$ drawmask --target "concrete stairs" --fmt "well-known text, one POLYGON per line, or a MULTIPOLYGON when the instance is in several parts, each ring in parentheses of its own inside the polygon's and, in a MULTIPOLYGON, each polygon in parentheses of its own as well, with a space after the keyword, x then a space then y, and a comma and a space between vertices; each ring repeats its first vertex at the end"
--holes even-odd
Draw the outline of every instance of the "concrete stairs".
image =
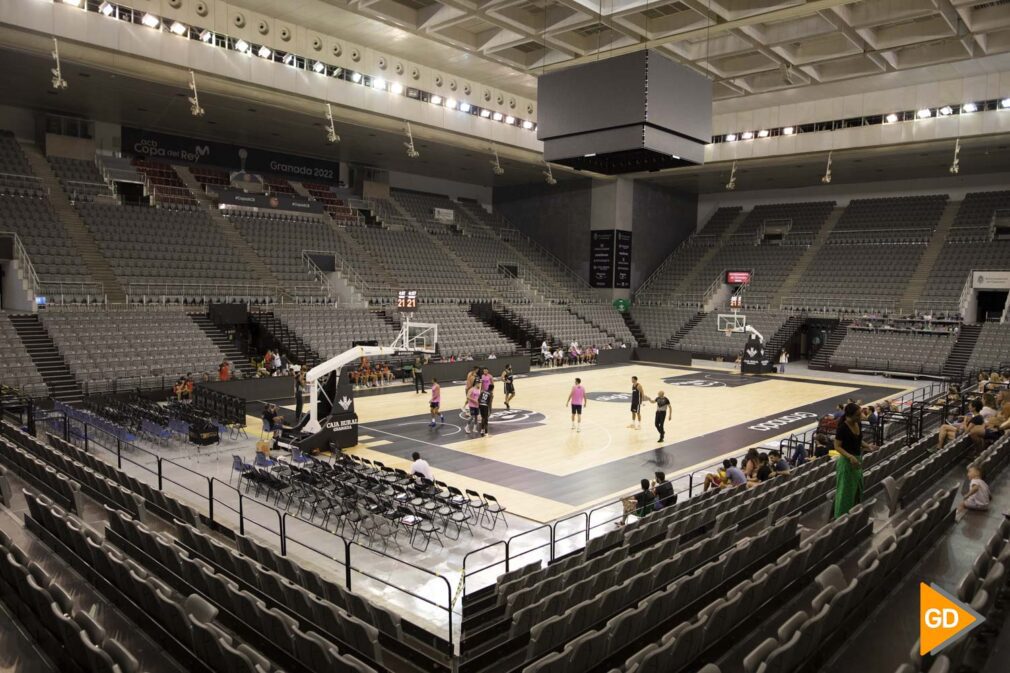
POLYGON ((846 335, 848 326, 851 324, 852 320, 841 320, 836 327, 832 329, 824 344, 817 353, 810 361, 809 368, 814 369, 827 369, 830 358, 846 335))
POLYGON ((199 182, 195 179, 187 167, 173 164, 173 168, 183 182, 188 188, 192 195, 209 214, 212 222, 216 226, 225 242, 253 272, 259 284, 275 289, 274 294, 278 294, 282 289, 282 283, 272 273, 266 263, 241 235, 238 229, 230 220, 219 213, 217 208, 211 199, 207 196, 199 182))
POLYGON ((695 327, 700 323, 707 314, 704 312, 698 312, 673 335, 667 340, 663 346, 665 348, 672 348, 678 343, 695 327))
POLYGON ((740 211, 724 232, 715 245, 711 246, 682 280, 680 284, 671 292, 671 295, 676 296, 692 283, 694 279, 706 270, 711 271, 709 264, 725 243, 736 231, 749 214, 748 211, 740 211))
POLYGON ((43 379, 53 399, 71 404, 81 403, 85 394, 53 342, 37 314, 26 314, 24 315, 10 315, 9 318, 33 362, 43 379))
POLYGON ((50 201, 55 213, 64 227, 88 274, 99 284, 104 287, 104 294, 109 303, 126 303, 126 292, 113 272, 107 260, 102 254, 90 232, 71 203, 69 198, 45 157, 37 146, 22 142, 21 147, 33 172, 46 186, 50 192, 50 201))
POLYGON ((650 346, 641 327, 637 323, 631 315, 629 311, 622 311, 621 315, 630 332, 631 332, 639 346, 648 347, 650 346))
POLYGON ((245 378, 253 378, 257 372, 250 363, 250 358, 248 354, 242 352, 231 339, 229 339, 225 332, 212 321, 207 314, 189 314, 192 320, 211 340, 224 354, 232 364, 233 369, 239 370, 245 378))
POLYGON ((845 207, 835 207, 829 214, 814 240, 793 266, 792 270, 783 282, 778 291, 772 298, 770 303, 772 308, 776 308, 780 306, 785 298, 793 294, 801 279, 824 244, 840 218, 845 211, 845 207))
POLYGON ((941 370, 943 376, 948 377, 953 380, 959 380, 964 375, 982 328, 981 324, 963 324, 960 329, 956 342, 941 370))
POLYGON ((944 247, 946 240, 959 211, 962 201, 948 201, 935 229, 932 237, 915 270, 909 279, 899 305, 902 311, 906 313, 912 313, 923 292, 931 272, 944 247))
POLYGON ((261 339, 266 338, 268 348, 277 348, 290 361, 311 368, 323 361, 321 356, 304 342, 301 338, 270 311, 250 313, 251 321, 260 327, 261 339))
POLYGON ((805 320, 802 316, 792 315, 786 321, 767 342, 765 350, 765 355, 776 360, 779 353, 783 348, 793 337, 803 324, 805 320))

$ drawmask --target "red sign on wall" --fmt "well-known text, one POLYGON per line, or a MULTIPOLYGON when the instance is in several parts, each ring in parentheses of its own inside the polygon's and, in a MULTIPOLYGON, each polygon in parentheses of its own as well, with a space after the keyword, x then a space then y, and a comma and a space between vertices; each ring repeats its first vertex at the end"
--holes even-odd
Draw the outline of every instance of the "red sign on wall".
POLYGON ((747 271, 726 271, 726 283, 733 285, 745 285, 749 283, 751 278, 751 272, 747 271))

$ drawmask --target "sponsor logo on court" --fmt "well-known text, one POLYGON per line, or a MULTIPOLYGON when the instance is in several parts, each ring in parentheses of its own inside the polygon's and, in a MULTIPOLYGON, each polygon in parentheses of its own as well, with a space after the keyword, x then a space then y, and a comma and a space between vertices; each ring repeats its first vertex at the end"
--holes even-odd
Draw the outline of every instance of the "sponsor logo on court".
POLYGON ((960 639, 984 621, 983 617, 969 606, 959 601, 935 584, 929 585, 920 582, 920 656, 934 655, 954 642, 960 639))
MULTIPOLYGON (((489 423, 508 424, 529 424, 542 423, 546 420, 546 416, 542 413, 536 412, 529 410, 512 408, 511 410, 501 409, 493 411, 489 416, 489 423)), ((469 408, 460 409, 459 417, 464 420, 470 420, 470 415, 469 408)))
POLYGON ((684 387, 700 387, 705 388, 726 387, 726 383, 721 381, 705 379, 679 379, 675 377, 664 378, 664 383, 675 386, 684 387))
POLYGON ((753 425, 747 427, 749 429, 761 432, 765 432, 775 430, 795 423, 807 419, 815 419, 818 417, 816 413, 805 411, 799 411, 753 425))
POLYGON ((631 394, 622 392, 589 392, 587 395, 588 399, 596 401, 607 402, 630 403, 631 399, 631 394))

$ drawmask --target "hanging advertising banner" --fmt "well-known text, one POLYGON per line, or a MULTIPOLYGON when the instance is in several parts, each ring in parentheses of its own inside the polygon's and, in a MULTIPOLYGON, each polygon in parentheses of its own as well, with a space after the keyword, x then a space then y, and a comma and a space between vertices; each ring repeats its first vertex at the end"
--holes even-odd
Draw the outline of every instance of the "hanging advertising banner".
POLYGON ((632 231, 618 230, 616 232, 615 257, 615 270, 614 287, 621 289, 629 289, 631 285, 632 249, 632 231))
POLYGON ((613 262, 614 254, 614 230, 593 230, 591 235, 590 283, 593 288, 613 288, 614 270, 613 262))
POLYGON ((972 280, 974 289, 1010 289, 1010 271, 974 271, 972 280))
POLYGON ((239 191, 222 189, 218 193, 218 203, 223 206, 239 206, 272 210, 281 210, 312 213, 323 213, 323 204, 317 201, 313 201, 299 196, 286 194, 251 194, 239 191))
POLYGON ((123 154, 177 163, 199 164, 243 171, 271 173, 283 175, 294 179, 327 181, 336 182, 340 177, 339 162, 297 156, 275 151, 241 146, 213 141, 190 138, 129 127, 122 127, 121 146, 123 154))

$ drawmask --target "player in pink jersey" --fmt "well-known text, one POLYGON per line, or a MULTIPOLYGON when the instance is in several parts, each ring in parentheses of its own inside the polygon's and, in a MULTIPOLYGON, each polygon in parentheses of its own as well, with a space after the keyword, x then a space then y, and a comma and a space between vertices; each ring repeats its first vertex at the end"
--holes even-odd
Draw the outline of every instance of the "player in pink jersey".
POLYGON ((493 380, 492 376, 487 368, 484 368, 480 377, 481 389, 482 392, 488 390, 493 380))
POLYGON ((430 410, 431 420, 430 427, 433 428, 436 426, 436 416, 443 425, 445 421, 444 416, 440 411, 440 386, 437 379, 433 378, 431 388, 430 410))
POLYGON ((479 412, 479 397, 482 389, 477 385, 473 385, 467 393, 467 406, 470 414, 470 418, 467 424, 467 433, 470 434, 473 430, 477 429, 479 412))
POLYGON ((583 407, 587 404, 586 394, 585 390, 581 384, 581 379, 576 377, 575 382, 566 401, 565 406, 571 405, 572 429, 576 429, 579 433, 581 430, 581 420, 583 407))

